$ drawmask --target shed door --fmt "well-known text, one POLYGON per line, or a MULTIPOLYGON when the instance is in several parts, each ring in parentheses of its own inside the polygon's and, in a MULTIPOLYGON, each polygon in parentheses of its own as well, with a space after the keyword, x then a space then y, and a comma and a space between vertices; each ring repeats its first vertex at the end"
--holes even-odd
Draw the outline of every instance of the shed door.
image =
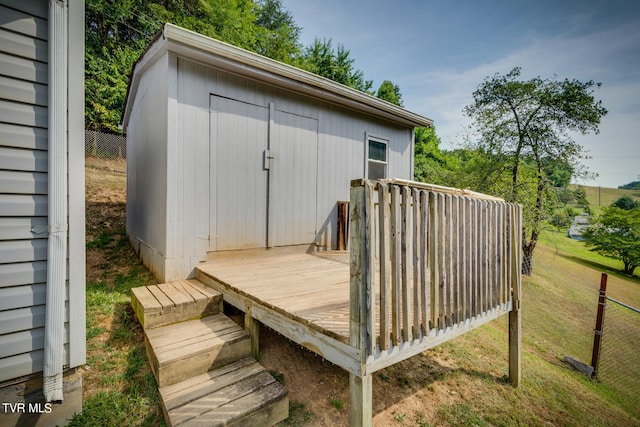
POLYGON ((265 247, 267 232, 267 172, 263 163, 263 154, 267 147, 269 108, 212 95, 210 99, 211 144, 210 175, 210 251, 222 250, 265 247))
POLYGON ((210 176, 211 200, 210 213, 210 251, 307 244, 314 241, 316 232, 318 120, 276 110, 273 105, 269 108, 218 96, 211 94, 210 101, 211 145, 210 176))
POLYGON ((274 110, 274 128, 271 135, 270 152, 272 157, 270 173, 269 210, 269 246, 281 246, 313 243, 316 233, 317 179, 317 164, 318 120, 285 112, 274 110))

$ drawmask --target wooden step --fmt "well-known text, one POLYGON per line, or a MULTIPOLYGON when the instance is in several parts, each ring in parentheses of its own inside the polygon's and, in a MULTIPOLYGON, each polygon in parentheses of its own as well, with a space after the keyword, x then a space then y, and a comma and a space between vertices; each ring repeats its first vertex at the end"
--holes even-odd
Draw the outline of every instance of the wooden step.
POLYGON ((272 426, 288 417, 288 401, 287 390, 280 384, 252 358, 245 358, 233 363, 175 384, 160 388, 159 391, 166 422, 169 426, 190 425, 225 426, 272 426))
POLYGON ((153 372, 160 387, 176 383, 245 357, 250 356, 251 352, 249 334, 230 319, 222 314, 218 314, 202 318, 145 330, 145 342, 147 349, 147 355, 153 372))
POLYGON ((173 323, 220 313, 222 309, 222 294, 197 280, 182 280, 156 285, 131 288, 131 305, 134 310, 139 321, 145 330, 173 323))

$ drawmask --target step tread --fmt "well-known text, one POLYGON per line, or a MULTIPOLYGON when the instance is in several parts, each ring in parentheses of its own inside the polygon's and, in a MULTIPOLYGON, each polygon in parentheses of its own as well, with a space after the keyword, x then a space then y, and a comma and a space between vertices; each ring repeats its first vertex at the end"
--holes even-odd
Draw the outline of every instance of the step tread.
POLYGON ((186 423, 196 423, 205 425, 240 425, 273 424, 288 417, 288 399, 286 389, 280 384, 261 366, 252 358, 245 358, 238 361, 209 372, 188 379, 180 383, 160 388, 160 395, 164 410, 170 425, 174 426, 186 423))
POLYGON ((162 387, 182 381, 194 375, 203 374, 210 370, 249 356, 251 349, 249 337, 249 333, 223 314, 217 314, 206 317, 146 330, 145 337, 148 358, 158 383, 162 387))
POLYGON ((221 312, 222 304, 222 294, 195 279, 189 280, 179 280, 161 284, 138 287, 131 290, 131 305, 144 329, 156 328, 161 326, 221 312))

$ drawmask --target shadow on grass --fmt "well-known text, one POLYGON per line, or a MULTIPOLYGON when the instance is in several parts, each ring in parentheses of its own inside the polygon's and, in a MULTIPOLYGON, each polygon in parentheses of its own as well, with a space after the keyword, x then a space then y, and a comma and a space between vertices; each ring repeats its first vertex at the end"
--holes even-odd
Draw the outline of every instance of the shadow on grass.
POLYGON ((600 263, 593 261, 587 260, 578 256, 572 255, 562 252, 558 252, 558 255, 564 258, 572 261, 587 267, 607 273, 607 274, 621 279, 628 280, 632 281, 640 285, 640 277, 635 274, 633 276, 625 274, 621 270, 615 269, 600 263))

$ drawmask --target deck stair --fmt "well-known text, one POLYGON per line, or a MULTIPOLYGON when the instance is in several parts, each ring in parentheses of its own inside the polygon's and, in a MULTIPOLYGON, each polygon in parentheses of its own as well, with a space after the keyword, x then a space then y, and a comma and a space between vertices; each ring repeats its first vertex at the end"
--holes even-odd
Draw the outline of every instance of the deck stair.
POLYGON ((145 331, 145 342, 148 359, 157 382, 165 419, 168 425, 270 426, 288 418, 288 398, 286 389, 252 358, 249 334, 222 313, 222 294, 195 279, 135 288, 131 292, 131 304, 145 331))

